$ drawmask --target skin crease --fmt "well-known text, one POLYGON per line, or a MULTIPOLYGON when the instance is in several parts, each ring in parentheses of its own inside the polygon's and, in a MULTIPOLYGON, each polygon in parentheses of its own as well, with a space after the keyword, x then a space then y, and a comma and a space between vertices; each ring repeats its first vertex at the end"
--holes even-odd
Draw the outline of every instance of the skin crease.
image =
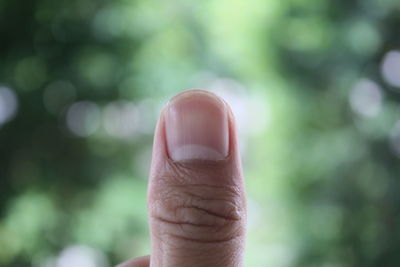
MULTIPOLYGON (((218 98, 228 111, 229 139, 229 154, 224 160, 193 160, 173 161, 168 154, 165 132, 166 118, 166 109, 162 110, 156 129, 153 147, 153 153, 148 190, 148 208, 152 247, 151 256, 138 258, 117 266, 120 267, 200 267, 204 266, 233 267, 243 266, 243 255, 245 242, 246 202, 246 197, 237 140, 237 132, 232 112, 226 102, 218 98)), ((189 90, 176 95, 173 99, 182 96, 185 98, 218 97, 211 93, 201 90, 189 90)))

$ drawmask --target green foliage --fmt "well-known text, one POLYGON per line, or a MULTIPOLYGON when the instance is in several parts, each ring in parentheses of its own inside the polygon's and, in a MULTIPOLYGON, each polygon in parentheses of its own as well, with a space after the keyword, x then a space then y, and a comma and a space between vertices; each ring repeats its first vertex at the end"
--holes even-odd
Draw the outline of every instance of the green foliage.
POLYGON ((238 121, 249 197, 249 222, 246 266, 321 266, 325 267, 370 266, 396 266, 400 264, 399 196, 400 118, 399 114, 400 62, 396 49, 400 49, 400 3, 395 0, 373 1, 237 0, 179 1, 133 0, 96 1, 82 0, 1 0, 0 8, 0 266, 64 267, 63 260, 82 257, 101 267, 115 264, 128 258, 149 253, 146 207, 146 187, 153 131, 159 111, 168 98, 182 89, 199 87, 220 93, 232 105, 238 121))

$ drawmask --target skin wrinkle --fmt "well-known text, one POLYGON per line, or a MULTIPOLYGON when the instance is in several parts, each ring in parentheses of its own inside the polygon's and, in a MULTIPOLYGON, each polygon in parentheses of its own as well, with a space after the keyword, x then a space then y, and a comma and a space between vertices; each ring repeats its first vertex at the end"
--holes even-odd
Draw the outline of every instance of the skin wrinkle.
MULTIPOLYGON (((225 215, 225 212, 220 212, 222 213, 215 212, 210 209, 203 208, 195 205, 192 205, 188 206, 183 206, 178 208, 185 209, 195 209, 210 215, 216 217, 214 218, 219 218, 228 221, 236 221, 242 219, 235 215, 238 214, 234 211, 229 212, 229 214, 225 215)), ((228 206, 227 204, 224 205, 228 206)), ((235 208, 230 208, 233 209, 235 208)))
POLYGON ((235 258, 244 251, 241 249, 225 249, 228 247, 238 247, 238 244, 242 244, 244 238, 238 234, 236 237, 229 240, 214 242, 209 242, 199 243, 189 239, 183 240, 180 237, 166 236, 163 243, 165 244, 169 251, 164 251, 164 253, 169 253, 173 257, 180 258, 184 258, 186 254, 182 255, 182 247, 178 244, 183 241, 186 243, 184 248, 188 253, 192 259, 195 258, 204 265, 200 266, 237 266, 233 264, 235 258), (220 264, 216 264, 219 262, 215 262, 215 258, 211 259, 207 256, 214 254, 216 250, 217 251, 224 251, 218 257, 220 264), (198 250, 199 244, 202 248, 202 250, 198 250), (209 264, 207 264, 207 260, 211 260, 209 264))
POLYGON ((187 186, 178 185, 178 189, 174 186, 170 185, 163 189, 163 193, 158 195, 157 199, 154 199, 150 209, 150 215, 154 222, 160 224, 157 229, 165 229, 176 236, 180 235, 186 237, 196 235, 195 239, 202 241, 204 233, 215 232, 220 240, 225 240, 238 233, 242 233, 242 228, 244 216, 243 204, 241 200, 241 196, 236 194, 236 190, 232 191, 229 187, 217 187, 206 185, 185 185, 187 186), (214 194, 228 196, 225 198, 216 200, 210 196, 214 194), (198 194, 198 192, 205 192, 206 197, 198 194))
POLYGON ((161 171, 162 175, 159 172, 155 174, 155 177, 152 177, 153 181, 160 183, 166 182, 169 183, 173 182, 177 184, 190 184, 194 183, 193 180, 202 181, 209 181, 215 184, 219 181, 223 182, 223 185, 234 185, 239 186, 238 181, 241 181, 237 176, 237 171, 232 169, 229 163, 232 159, 229 157, 225 159, 216 161, 210 160, 193 160, 178 161, 178 162, 168 159, 166 164, 164 166, 164 170, 161 171))
MULTIPOLYGON (((209 259, 211 258, 208 256, 216 252, 212 245, 207 250, 199 251, 195 248, 191 249, 187 248, 188 254, 182 255, 181 249, 179 248, 174 249, 174 248, 169 249, 168 252, 171 256, 171 257, 180 259, 177 264, 172 266, 189 266, 182 263, 189 262, 197 262, 202 264, 197 266, 208 266, 212 267, 217 266, 235 266, 233 259, 235 254, 231 252, 225 253, 221 253, 218 258, 209 259)), ((221 248, 221 252, 227 250, 221 248)), ((163 264, 159 266, 164 266, 163 264)))
POLYGON ((172 221, 159 216, 153 216, 153 218, 162 222, 165 223, 171 224, 178 225, 182 226, 187 225, 194 227, 207 227, 214 228, 214 225, 208 224, 198 224, 189 222, 181 221, 172 221))
POLYGON ((216 244, 220 245, 224 245, 224 243, 232 242, 232 240, 233 240, 240 237, 239 235, 234 236, 224 239, 217 239, 201 240, 188 237, 187 237, 183 235, 177 235, 170 233, 165 233, 167 236, 168 240, 173 242, 174 241, 173 239, 176 239, 180 241, 187 241, 191 243, 209 244, 210 245, 214 246, 216 244))
MULTIPOLYGON (((241 220, 243 216, 241 215, 243 214, 240 207, 238 203, 234 203, 230 200, 224 199, 225 200, 203 199, 197 199, 194 201, 192 197, 182 197, 182 193, 170 193, 159 199, 155 201, 153 210, 155 213, 162 212, 166 212, 166 214, 171 214, 171 211, 174 215, 173 218, 185 217, 179 214, 190 214, 190 211, 194 211, 200 215, 210 217, 215 219, 215 222, 233 222, 241 220)), ((182 219, 181 222, 184 223, 194 223, 190 220, 182 219)), ((210 223, 206 225, 216 225, 216 223, 210 223)))

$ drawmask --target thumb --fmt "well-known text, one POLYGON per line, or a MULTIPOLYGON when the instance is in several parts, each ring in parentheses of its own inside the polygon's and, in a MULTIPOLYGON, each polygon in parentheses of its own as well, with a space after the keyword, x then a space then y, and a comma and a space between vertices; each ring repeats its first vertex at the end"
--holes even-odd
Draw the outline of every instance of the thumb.
POLYGON ((234 267, 242 265, 245 235, 245 218, 246 214, 245 195, 234 122, 232 113, 226 103, 215 95, 209 92, 200 90, 189 90, 175 96, 168 104, 162 113, 156 130, 148 196, 148 202, 152 247, 150 266, 155 267, 217 266, 222 267, 227 266, 234 267))

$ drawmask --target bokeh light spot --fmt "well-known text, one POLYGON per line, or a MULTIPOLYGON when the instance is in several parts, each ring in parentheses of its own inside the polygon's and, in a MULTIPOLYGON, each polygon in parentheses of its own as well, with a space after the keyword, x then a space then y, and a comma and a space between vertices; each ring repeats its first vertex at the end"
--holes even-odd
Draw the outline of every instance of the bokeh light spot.
POLYGON ((132 102, 124 101, 119 101, 117 102, 113 102, 107 105, 104 111, 103 123, 105 129, 108 134, 114 137, 125 138, 132 137, 139 126, 137 124, 139 115, 136 106, 132 102))
POLYGON ((381 44, 381 38, 379 33, 374 25, 368 21, 365 20, 355 21, 355 22, 351 24, 347 30, 347 38, 350 46, 352 50, 356 53, 360 54, 369 55, 376 52, 379 48, 381 44))
POLYGON ((381 70, 383 77, 387 83, 391 85, 396 87, 400 87, 400 51, 389 51, 385 56, 382 63, 381 70))
POLYGON ((12 119, 15 115, 17 111, 18 105, 18 103, 16 95, 14 91, 9 88, 0 86, 0 126, 5 123, 12 119))
POLYGON ((391 132, 390 137, 390 146, 394 153, 400 158, 400 120, 396 122, 391 132))
POLYGON ((60 255, 57 260, 57 267, 103 267, 108 266, 108 262, 104 254, 99 251, 89 247, 81 245, 73 245, 75 246, 68 247, 60 253, 60 255))
POLYGON ((350 104, 354 112, 362 116, 367 117, 373 117, 377 115, 381 109, 382 105, 383 96, 382 91, 378 84, 370 80, 366 79, 362 79, 355 85, 351 91, 350 98, 350 104))
POLYGON ((84 137, 89 136, 96 132, 99 127, 100 123, 100 111, 98 107, 95 103, 87 101, 80 101, 82 102, 77 102, 70 106, 67 112, 66 121, 67 126, 70 131, 74 134, 78 136, 84 137))

